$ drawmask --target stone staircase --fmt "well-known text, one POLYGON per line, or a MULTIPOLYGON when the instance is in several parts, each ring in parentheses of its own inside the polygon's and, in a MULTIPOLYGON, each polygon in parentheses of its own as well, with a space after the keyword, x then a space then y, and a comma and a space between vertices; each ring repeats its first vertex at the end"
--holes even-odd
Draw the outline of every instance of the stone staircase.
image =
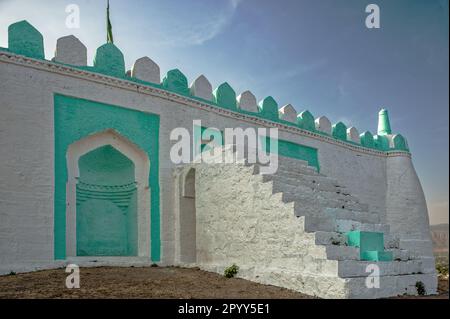
MULTIPOLYGON (((399 240, 390 231, 389 225, 383 223, 378 213, 371 212, 368 205, 361 202, 337 181, 318 172, 316 168, 309 166, 307 162, 288 158, 279 157, 278 170, 273 175, 260 175, 262 164, 249 164, 245 160, 238 164, 229 165, 224 169, 233 171, 247 180, 256 179, 268 186, 272 193, 267 195, 268 199, 277 195, 281 200, 282 205, 287 205, 292 210, 292 218, 300 221, 301 228, 294 234, 286 234, 286 236, 301 236, 301 254, 292 258, 292 265, 279 270, 272 268, 265 273, 264 267, 256 267, 250 270, 245 265, 239 275, 245 278, 264 283, 277 285, 325 298, 380 298, 408 294, 417 294, 416 284, 420 282, 424 284, 427 294, 435 294, 437 282, 433 263, 399 247, 399 240), (365 235, 375 239, 368 243, 369 251, 363 251, 363 237, 359 247, 348 240, 351 233, 353 238, 365 235), (379 288, 367 288, 368 275, 375 275, 373 265, 379 270, 379 288)), ((222 272, 221 268, 202 265, 207 269, 222 272)), ((214 169, 214 165, 199 164, 204 169, 214 169)))

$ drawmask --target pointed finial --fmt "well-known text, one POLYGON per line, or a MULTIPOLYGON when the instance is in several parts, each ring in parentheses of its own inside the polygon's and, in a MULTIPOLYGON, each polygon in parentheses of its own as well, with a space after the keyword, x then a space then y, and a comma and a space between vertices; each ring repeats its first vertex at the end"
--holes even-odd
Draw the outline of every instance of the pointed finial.
POLYGON ((392 133, 390 125, 389 117, 388 112, 386 109, 381 109, 379 113, 378 122, 378 135, 385 135, 390 134, 392 133))

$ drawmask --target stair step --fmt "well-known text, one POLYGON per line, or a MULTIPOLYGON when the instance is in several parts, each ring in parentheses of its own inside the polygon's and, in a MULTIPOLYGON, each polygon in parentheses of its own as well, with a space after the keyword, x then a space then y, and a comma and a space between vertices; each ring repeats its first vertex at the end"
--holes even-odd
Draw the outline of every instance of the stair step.
POLYGON ((336 201, 340 203, 340 206, 349 207, 356 209, 359 207, 364 210, 368 210, 368 205, 362 204, 358 202, 356 198, 347 196, 340 194, 334 192, 322 191, 302 185, 294 185, 283 182, 279 180, 275 180, 267 175, 262 178, 264 182, 273 182, 273 193, 289 193, 294 195, 298 194, 302 194, 304 197, 308 195, 313 199, 330 200, 336 201))
MULTIPOLYGON (((337 232, 318 231, 313 233, 314 235, 314 243, 317 245, 325 245, 346 246, 348 243, 346 234, 337 232)), ((385 243, 385 251, 392 252, 394 261, 405 261, 410 260, 417 259, 417 257, 409 251, 404 249, 392 248, 387 248, 385 243)), ((433 263, 430 261, 430 265, 433 263)))
POLYGON ((279 168, 284 169, 286 169, 293 172, 298 172, 302 173, 304 172, 309 173, 318 174, 317 168, 309 165, 307 161, 296 159, 280 156, 278 156, 278 164, 279 168))
POLYGON ((317 174, 317 175, 304 174, 297 172, 290 171, 283 168, 279 168, 274 175, 276 175, 280 177, 285 177, 307 183, 319 183, 328 184, 335 187, 340 188, 340 185, 337 180, 334 179, 326 176, 317 174))
POLYGON ((366 285, 367 279, 367 275, 360 277, 349 278, 345 279, 347 284, 346 287, 350 293, 345 297, 349 298, 364 299, 382 298, 406 294, 411 295, 417 295, 416 282, 421 282, 425 285, 426 294, 436 294, 437 288, 437 279, 435 274, 412 274, 410 275, 379 276, 379 288, 368 288, 366 285))
POLYGON ((419 274, 423 273, 422 263, 418 260, 404 261, 395 261, 379 262, 365 261, 343 260, 338 261, 338 273, 339 277, 343 278, 356 277, 361 277, 370 275, 373 271, 372 265, 376 265, 378 267, 380 276, 393 276, 402 275, 419 274))
POLYGON ((380 222, 380 218, 378 214, 367 212, 353 211, 353 210, 338 208, 330 208, 328 207, 323 209, 325 215, 329 215, 336 219, 345 219, 358 221, 362 223, 366 223, 375 224, 380 222))
POLYGON ((293 202, 295 203, 296 211, 297 216, 305 215, 309 212, 313 212, 319 214, 323 213, 323 207, 334 208, 338 208, 352 210, 359 212, 367 212, 367 206, 363 204, 355 203, 350 204, 348 203, 343 203, 338 200, 329 199, 325 199, 319 196, 313 196, 309 195, 299 192, 298 193, 280 192, 282 195, 282 201, 288 203, 293 202))
POLYGON ((274 175, 281 177, 285 177, 291 179, 313 184, 318 184, 322 183, 342 190, 344 189, 338 182, 338 181, 334 179, 321 174, 305 174, 298 172, 288 170, 279 167, 274 175))
MULTIPOLYGON (((309 251, 312 257, 319 259, 336 260, 342 261, 347 260, 354 260, 366 263, 384 263, 416 261, 420 261, 420 259, 416 259, 410 256, 409 252, 404 250, 394 249, 385 251, 390 253, 394 256, 393 260, 385 261, 367 261, 361 260, 360 251, 358 247, 347 246, 341 237, 339 243, 337 239, 333 244, 326 244, 324 239, 326 232, 316 232, 316 241, 322 242, 325 244, 316 244, 316 246, 309 251)), ((427 260, 421 272, 430 272, 433 267, 433 260, 427 260)), ((334 238, 338 238, 336 235, 334 238)))
POLYGON ((342 219, 337 219, 336 222, 336 226, 335 231, 343 233, 347 233, 348 232, 357 230, 371 232, 380 232, 385 234, 389 234, 390 229, 389 225, 385 224, 362 223, 354 220, 342 219))
POLYGON ((319 183, 311 183, 296 179, 278 175, 263 175, 263 182, 273 181, 275 187, 277 191, 288 191, 292 193, 302 192, 303 193, 310 193, 315 195, 313 196, 320 196, 323 198, 327 198, 332 199, 341 200, 345 203, 359 203, 359 201, 356 197, 344 193, 339 189, 334 186, 330 186, 331 184, 325 187, 319 183))
POLYGON ((359 248, 347 246, 335 245, 324 245, 322 246, 316 246, 313 248, 311 248, 309 252, 311 256, 318 259, 331 260, 360 260, 360 252, 359 248))
POLYGON ((363 223, 358 221, 346 219, 336 219, 326 215, 320 214, 309 214, 307 211, 306 214, 296 216, 305 218, 305 232, 315 232, 319 231, 332 232, 345 233, 357 230, 371 232, 377 232, 387 234, 389 233, 390 229, 389 225, 385 224, 373 223, 363 223))
MULTIPOLYGON (((299 166, 296 170, 291 170, 278 166, 277 170, 272 174, 267 174, 270 175, 277 175, 281 171, 285 172, 289 172, 290 175, 295 177, 298 176, 316 176, 321 177, 319 176, 324 176, 317 172, 315 168, 303 166, 299 166)), ((254 164, 254 174, 260 174, 261 170, 261 167, 268 166, 265 164, 254 164)))
POLYGON ((314 233, 314 238, 316 246, 317 245, 346 245, 347 241, 347 236, 344 234, 336 232, 318 231, 314 233))

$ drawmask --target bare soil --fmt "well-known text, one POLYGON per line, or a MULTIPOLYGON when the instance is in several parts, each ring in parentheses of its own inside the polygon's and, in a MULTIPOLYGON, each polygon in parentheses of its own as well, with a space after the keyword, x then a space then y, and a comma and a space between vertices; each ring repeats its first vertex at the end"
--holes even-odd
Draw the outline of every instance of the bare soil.
MULTIPOLYGON (((75 298, 85 299, 90 298, 98 299, 111 298, 166 298, 199 299, 209 298, 220 299, 238 299, 243 298, 262 299, 312 299, 313 297, 286 289, 273 286, 254 283, 246 280, 235 278, 228 279, 221 275, 202 271, 198 269, 191 269, 172 267, 123 268, 119 267, 80 268, 80 289, 67 289, 65 285, 67 274, 64 269, 48 270, 22 274, 0 276, 0 298, 8 298, 12 299, 21 298, 31 299, 60 298, 68 299, 75 298)), ((448 280, 440 280, 439 284, 440 296, 416 297, 414 298, 448 298, 448 280)))
POLYGON ((295 299, 312 298, 312 297, 282 288, 254 283, 246 280, 235 278, 228 279, 218 274, 206 272, 196 269, 168 267, 125 268, 117 267, 98 267, 96 268, 80 268, 80 289, 67 289, 65 285, 67 274, 64 269, 49 270, 30 273, 4 276, 0 276, 0 298, 93 298, 97 299, 110 298, 170 298, 197 299, 212 298, 216 299, 241 298, 278 298, 295 299))

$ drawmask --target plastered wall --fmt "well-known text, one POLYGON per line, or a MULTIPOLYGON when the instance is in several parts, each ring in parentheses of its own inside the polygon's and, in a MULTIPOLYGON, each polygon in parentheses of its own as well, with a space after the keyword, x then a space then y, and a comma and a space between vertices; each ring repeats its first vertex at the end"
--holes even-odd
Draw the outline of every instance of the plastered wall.
POLYGON ((405 237, 421 234, 427 231, 425 202, 419 181, 414 175, 408 153, 400 152, 389 156, 384 152, 360 148, 325 136, 308 132, 295 128, 222 109, 166 91, 104 76, 77 71, 45 61, 27 60, 6 52, 0 52, 0 105, 1 111, 0 164, 0 265, 3 271, 21 265, 35 263, 51 263, 54 259, 53 217, 54 185, 54 94, 60 94, 128 108, 160 115, 159 164, 161 235, 161 263, 166 264, 175 263, 175 221, 173 164, 169 157, 171 145, 175 143, 169 140, 170 132, 177 127, 186 127, 192 134, 192 121, 200 119, 203 125, 220 129, 228 127, 255 127, 274 126, 279 128, 279 138, 318 149, 319 162, 322 173, 338 180, 369 206, 371 211, 377 212, 405 237), (407 190, 403 198, 416 197, 415 201, 406 203, 403 209, 396 196, 401 189, 407 190), (398 182, 398 175, 404 168, 412 177, 398 182), (400 217, 414 206, 412 218, 406 220, 400 217), (415 233, 405 230, 416 228, 415 233), (404 227, 405 220, 411 224, 404 227), (399 157, 397 162, 391 160, 399 157), (418 218, 422 222, 417 225, 418 218))

